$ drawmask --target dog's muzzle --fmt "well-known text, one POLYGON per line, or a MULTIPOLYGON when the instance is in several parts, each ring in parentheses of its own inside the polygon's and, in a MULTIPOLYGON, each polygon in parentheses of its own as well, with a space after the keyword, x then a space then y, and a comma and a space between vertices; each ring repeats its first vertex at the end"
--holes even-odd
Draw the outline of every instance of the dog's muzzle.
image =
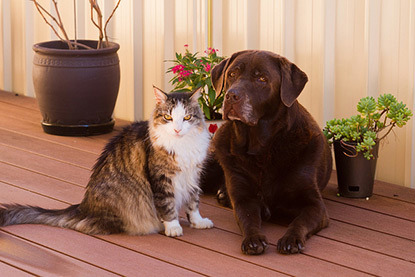
POLYGON ((235 89, 231 89, 226 92, 225 96, 223 112, 224 118, 226 120, 237 120, 242 122, 248 125, 252 126, 256 125, 258 121, 253 114, 253 109, 247 96, 239 91, 235 89))

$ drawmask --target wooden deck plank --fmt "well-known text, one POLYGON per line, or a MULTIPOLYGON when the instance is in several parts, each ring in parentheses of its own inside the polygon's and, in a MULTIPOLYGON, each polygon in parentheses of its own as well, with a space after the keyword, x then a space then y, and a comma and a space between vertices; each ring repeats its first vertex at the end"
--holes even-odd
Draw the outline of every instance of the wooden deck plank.
POLYGON ((43 208, 52 209, 61 209, 66 208, 69 204, 59 201, 57 201, 49 196, 45 196, 11 185, 0 181, 0 203, 10 203, 8 204, 15 203, 20 204, 37 206, 42 205, 43 208))
MULTIPOLYGON (((408 257, 395 257, 392 259, 388 249, 388 255, 375 251, 368 247, 364 241, 362 246, 358 242, 346 243, 344 241, 349 234, 342 235, 343 233, 336 235, 330 233, 335 232, 339 233, 340 230, 331 226, 321 232, 323 236, 319 235, 311 237, 307 242, 304 255, 335 264, 340 263, 346 267, 359 270, 366 273, 377 274, 382 271, 387 272, 395 269, 395 265, 400 264, 400 270, 403 272, 410 272, 413 268, 414 264, 406 259, 413 260, 414 256, 413 249, 407 249, 408 257), (362 263, 356 265, 353 263, 360 260, 371 260, 370 264, 362 263), (371 265, 374 260, 380 265, 375 268, 371 265), (342 252, 353 253, 352 255, 346 255, 342 252)), ((208 206, 201 206, 201 212, 209 214, 214 222, 216 227, 222 230, 234 233, 239 233, 238 227, 234 223, 221 219, 228 218, 231 211, 227 209, 217 210, 211 213, 208 206)), ((270 242, 274 247, 267 251, 276 252, 275 247, 277 241, 286 232, 286 227, 276 225, 268 223, 263 223, 263 230, 270 242)), ((358 227, 349 226, 349 231, 351 228, 355 236, 360 236, 358 227)), ((408 245, 408 241, 400 240, 402 246, 408 245)), ((318 267, 317 263, 313 260, 313 268, 318 267)), ((238 248, 242 240, 239 237, 239 241, 236 245, 238 248)), ((299 262, 306 265, 307 260, 299 262)), ((372 236, 376 233, 372 231, 372 236)), ((387 244, 391 247, 394 245, 387 244)), ((395 252, 395 255, 400 255, 395 252)), ((289 272, 295 275, 295 273, 289 272)))
MULTIPOLYGON (((408 247, 408 240, 391 235, 380 233, 379 232, 331 219, 329 228, 324 229, 316 235, 346 244, 380 253, 386 253, 390 256, 407 261, 415 262, 415 255, 413 249, 408 247)), ((239 233, 239 229, 235 222, 229 222, 230 217, 233 212, 230 210, 225 208, 218 210, 215 206, 215 210, 210 210, 212 209, 210 204, 204 204, 207 202, 212 202, 211 198, 207 201, 208 197, 204 196, 200 206, 201 214, 204 215, 206 211, 214 222, 216 227, 220 228, 226 224, 224 229, 230 232, 239 233)), ((278 234, 281 236, 286 229, 284 226, 272 225, 276 230, 280 230, 280 233, 273 235, 274 241, 269 241, 275 244, 278 238, 278 234)))
POLYGON ((78 203, 82 200, 84 192, 84 188, 67 183, 59 180, 20 168, 0 162, 0 172, 2 172, 1 181, 24 189, 29 191, 33 191, 39 194, 48 196, 62 201, 66 203, 78 203))
POLYGON ((97 153, 88 152, 73 148, 60 144, 45 140, 10 131, 0 128, 0 140, 2 144, 9 145, 13 145, 13 147, 32 152, 49 157, 52 157, 58 160, 73 164, 89 169, 93 166, 97 157, 97 153))
MULTIPOLYGON (((174 264, 179 264, 186 268, 192 269, 204 274, 214 276, 286 276, 286 274, 264 267, 263 263, 247 263, 237 257, 222 254, 220 250, 216 251, 211 251, 200 246, 200 244, 190 244, 174 238, 170 238, 163 235, 151 235, 136 237, 121 235, 112 235, 110 236, 100 236, 103 240, 115 243, 153 257, 156 257, 174 264), (178 251, 187 255, 178 255, 178 251)), ((184 226, 184 237, 189 235, 194 232, 198 232, 198 237, 204 233, 213 233, 216 229, 204 230, 195 230, 184 226)))
POLYGON ((0 111, 0 125, 4 129, 9 131, 26 135, 62 144, 75 148, 91 152, 98 154, 102 151, 105 141, 102 140, 98 141, 88 137, 80 139, 81 138, 62 136, 51 136, 43 132, 40 124, 37 124, 8 116, 9 115, 3 115, 0 111))
POLYGON ((19 269, 6 263, 5 262, 0 260, 0 271, 3 276, 23 277, 32 276, 36 276, 33 274, 28 273, 30 272, 26 272, 21 269, 19 269))
POLYGON ((65 255, 61 253, 48 249, 43 246, 20 238, 6 231, 3 231, 10 227, 5 227, 0 229, 0 234, 1 260, 6 263, 13 264, 22 269, 31 273, 42 276, 116 276, 118 275, 108 271, 65 255))
POLYGON ((53 227, 36 225, 32 226, 26 225, 10 226, 3 229, 28 241, 35 241, 37 243, 69 256, 93 265, 98 265, 105 270, 127 276, 143 275, 161 276, 165 275, 172 276, 197 276, 197 273, 136 252, 105 241, 100 239, 77 232, 53 227), (115 260, 114 257, 123 257, 115 260), (53 236, 53 241, 49 238, 53 236))
POLYGON ((22 96, 18 96, 15 94, 11 92, 7 92, 2 90, 0 90, 0 102, 2 102, 12 104, 19 107, 23 106, 29 109, 37 110, 38 112, 38 106, 36 100, 36 99, 29 97, 22 96))
POLYGON ((376 194, 369 198, 369 200, 363 199, 356 199, 336 196, 337 192, 337 184, 330 184, 323 192, 323 198, 329 199, 333 201, 342 203, 353 206, 358 206, 364 209, 375 211, 379 213, 387 213, 392 216, 399 218, 406 219, 415 222, 415 204, 414 204, 399 200, 381 196, 376 194))
MULTIPOLYGON (((415 189, 410 189, 406 187, 401 187, 403 186, 388 183, 377 180, 375 180, 374 185, 373 194, 376 195, 385 197, 396 200, 410 203, 415 204, 415 189)), ((327 187, 331 187, 335 191, 334 195, 338 194, 337 193, 337 174, 335 170, 333 171, 327 187)))
POLYGON ((415 241, 414 222, 398 218, 385 214, 381 214, 353 206, 345 205, 329 200, 325 201, 330 217, 342 222, 345 222, 380 232, 404 238, 415 241))
POLYGON ((44 175, 48 176, 80 186, 86 186, 91 174, 90 170, 83 168, 74 168, 74 165, 51 159, 47 157, 38 155, 34 153, 11 147, 0 143, 0 161, 18 167, 44 175), (75 170, 77 174, 73 174, 75 170))
MULTIPOLYGON (((333 263, 328 260, 321 259, 312 255, 303 254, 297 255, 282 255, 277 253, 276 248, 276 242, 270 234, 275 234, 275 225, 269 232, 265 226, 264 230, 267 234, 271 244, 265 253, 260 256, 250 256, 242 254, 240 247, 242 240, 241 235, 233 232, 229 232, 223 225, 217 225, 215 228, 206 232, 196 234, 197 230, 185 229, 186 233, 178 240, 186 241, 193 244, 206 244, 210 249, 218 251, 227 255, 239 258, 241 260, 261 265, 277 271, 283 272, 287 274, 296 276, 307 271, 307 276, 360 276, 362 272, 357 271, 354 269, 333 263)), ((280 228, 280 234, 282 235, 283 228, 280 228)))

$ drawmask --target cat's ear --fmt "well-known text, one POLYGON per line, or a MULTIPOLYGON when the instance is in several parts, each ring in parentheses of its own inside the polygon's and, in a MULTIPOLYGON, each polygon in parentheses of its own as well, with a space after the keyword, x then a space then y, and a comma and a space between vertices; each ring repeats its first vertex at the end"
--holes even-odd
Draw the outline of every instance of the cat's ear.
POLYGON ((202 87, 199 88, 192 92, 191 96, 190 97, 191 100, 197 103, 199 98, 201 95, 202 87))
POLYGON ((153 85, 154 94, 155 94, 156 103, 158 104, 165 103, 165 102, 167 98, 167 94, 165 93, 161 90, 153 85))

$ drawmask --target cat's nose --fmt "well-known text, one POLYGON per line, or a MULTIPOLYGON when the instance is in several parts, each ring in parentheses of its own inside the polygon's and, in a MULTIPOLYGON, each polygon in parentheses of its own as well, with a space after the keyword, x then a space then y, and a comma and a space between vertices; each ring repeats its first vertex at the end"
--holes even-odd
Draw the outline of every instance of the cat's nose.
POLYGON ((180 130, 174 129, 174 131, 178 134, 182 131, 180 130))

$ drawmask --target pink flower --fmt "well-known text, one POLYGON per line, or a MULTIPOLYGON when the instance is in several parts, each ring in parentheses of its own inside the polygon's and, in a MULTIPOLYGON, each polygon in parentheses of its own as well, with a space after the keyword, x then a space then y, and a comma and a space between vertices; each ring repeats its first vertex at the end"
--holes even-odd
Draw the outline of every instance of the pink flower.
POLYGON ((210 55, 215 53, 220 50, 209 47, 208 49, 204 51, 205 54, 210 55))
POLYGON ((192 74, 192 71, 186 70, 182 70, 184 71, 179 72, 179 75, 183 78, 184 78, 192 74))
POLYGON ((185 44, 184 47, 186 48, 190 45, 187 44, 185 44))
POLYGON ((183 66, 185 65, 176 65, 176 66, 172 68, 172 71, 175 75, 178 71, 179 72, 183 71, 185 67, 183 66))
POLYGON ((205 71, 208 72, 209 72, 211 68, 211 64, 207 63, 205 65, 204 63, 204 67, 203 65, 205 71))

